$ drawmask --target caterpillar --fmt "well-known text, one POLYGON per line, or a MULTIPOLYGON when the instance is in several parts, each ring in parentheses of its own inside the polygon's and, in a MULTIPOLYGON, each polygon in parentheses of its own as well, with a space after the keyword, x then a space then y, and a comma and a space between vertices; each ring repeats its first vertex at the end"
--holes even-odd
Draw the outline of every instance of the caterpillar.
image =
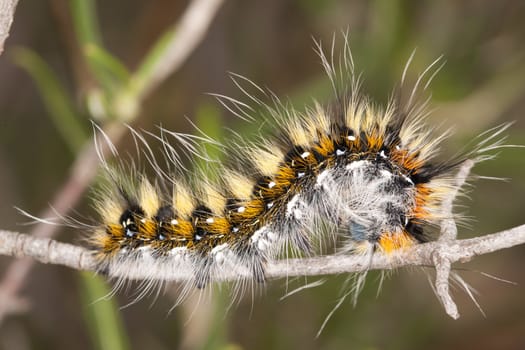
MULTIPOLYGON (((145 136, 132 129, 139 148, 157 174, 153 181, 135 166, 110 167, 103 159, 106 183, 97 191, 95 205, 102 221, 87 240, 95 251, 100 271, 123 281, 147 274, 151 282, 188 281, 187 287, 205 288, 209 283, 220 280, 225 271, 235 273, 240 281, 264 282, 266 263, 291 254, 318 254, 323 241, 337 241, 336 248, 348 254, 388 254, 435 238, 435 228, 450 214, 442 212, 441 203, 458 189, 453 177, 462 161, 469 157, 478 162, 491 157, 485 153, 498 147, 502 141, 495 139, 506 126, 484 135, 479 145, 448 160, 440 160, 440 147, 450 132, 438 133, 426 124, 427 101, 418 102, 417 93, 425 90, 438 70, 439 58, 422 73, 404 102, 402 92, 393 95, 385 107, 378 106, 362 93, 360 78, 355 72, 351 50, 346 42, 337 65, 333 47, 329 57, 318 43, 317 50, 334 92, 333 103, 325 106, 315 102, 303 111, 296 110, 245 78, 234 74, 234 82, 259 109, 274 130, 273 135, 249 142, 238 138, 229 145, 220 146, 229 157, 226 163, 216 164, 215 179, 206 178, 203 172, 187 169, 169 139, 176 140, 186 148, 188 154, 204 158, 197 150, 195 142, 206 137, 188 135, 161 129, 161 136, 153 136, 160 142, 169 170, 159 165, 145 136), (269 103, 250 93, 243 83, 269 96, 269 103)), ((244 119, 256 119, 249 104, 217 94, 219 100, 228 110, 244 119)), ((408 61, 401 79, 402 86, 413 54, 408 61)))

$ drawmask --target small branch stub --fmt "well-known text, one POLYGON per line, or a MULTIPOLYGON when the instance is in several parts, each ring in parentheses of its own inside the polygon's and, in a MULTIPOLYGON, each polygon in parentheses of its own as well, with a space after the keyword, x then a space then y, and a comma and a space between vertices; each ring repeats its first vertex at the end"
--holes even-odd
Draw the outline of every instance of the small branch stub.
POLYGON ((451 269, 451 261, 440 251, 438 246, 438 249, 433 256, 434 264, 436 271, 435 291, 443 306, 447 314, 454 319, 458 319, 460 315, 459 314, 457 307, 450 294, 449 287, 449 281, 451 269))

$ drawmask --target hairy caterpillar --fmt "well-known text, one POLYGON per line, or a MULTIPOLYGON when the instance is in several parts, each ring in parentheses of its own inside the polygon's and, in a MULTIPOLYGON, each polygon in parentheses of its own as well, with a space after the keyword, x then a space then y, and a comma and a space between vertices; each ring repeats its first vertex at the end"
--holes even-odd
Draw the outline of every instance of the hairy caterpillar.
MULTIPOLYGON (((99 270, 122 281, 144 275, 146 270, 151 283, 176 280, 192 281, 185 286, 203 288, 211 282, 220 280, 224 271, 234 271, 240 281, 264 281, 265 263, 288 253, 314 254, 321 242, 329 238, 337 241, 344 252, 369 256, 375 253, 387 254, 431 239, 433 229, 450 214, 442 212, 441 203, 458 189, 453 175, 463 160, 472 156, 476 162, 487 158, 486 152, 499 147, 501 140, 495 139, 506 126, 487 134, 473 150, 446 161, 437 160, 440 145, 448 134, 437 134, 425 124, 426 102, 416 102, 418 91, 426 88, 437 71, 431 72, 439 60, 431 64, 414 85, 406 103, 399 94, 393 97, 385 108, 378 107, 362 94, 348 45, 344 46, 340 65, 334 65, 334 55, 326 57, 319 46, 319 53, 335 93, 333 105, 324 107, 317 103, 302 113, 282 104, 273 94, 271 105, 246 92, 249 99, 266 111, 266 116, 276 128, 274 135, 253 143, 238 141, 225 148, 231 159, 218 170, 218 180, 205 179, 203 174, 186 170, 168 139, 173 138, 185 146, 189 154, 199 155, 194 142, 196 137, 164 130, 157 138, 162 144, 171 173, 160 167, 143 135, 132 131, 143 152, 157 174, 154 182, 132 167, 129 173, 106 165, 107 184, 98 191, 95 205, 103 221, 89 239, 99 261, 99 270)), ((247 104, 219 95, 221 103, 240 117, 252 119, 247 104)), ((263 92, 261 88, 241 76, 235 83, 245 92, 240 80, 263 92)))

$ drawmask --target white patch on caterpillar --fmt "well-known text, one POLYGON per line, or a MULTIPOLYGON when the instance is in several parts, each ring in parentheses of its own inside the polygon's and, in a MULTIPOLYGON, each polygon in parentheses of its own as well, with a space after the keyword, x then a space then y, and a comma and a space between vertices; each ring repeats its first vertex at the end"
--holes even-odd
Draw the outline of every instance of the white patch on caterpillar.
POLYGON ((222 244, 215 247, 211 250, 211 254, 214 256, 214 260, 220 265, 223 264, 226 257, 230 251, 226 252, 226 248, 227 249, 229 245, 227 244, 222 244))
POLYGON ((330 175, 330 170, 323 170, 317 177, 315 186, 318 187, 322 186, 327 182, 328 178, 330 175))
POLYGON ((153 280, 174 281, 183 281, 193 278, 193 269, 187 248, 183 247, 171 249, 167 257, 155 257, 152 255, 153 251, 150 247, 145 246, 131 251, 128 249, 121 250, 116 258, 107 261, 104 267, 110 277, 114 277, 125 280, 130 280, 141 279, 146 276, 153 280))
POLYGON ((386 170, 382 169, 384 170, 380 170, 380 175, 381 173, 382 177, 388 180, 392 178, 393 176, 393 175, 390 171, 386 170))
POLYGON ((254 232, 250 240, 255 247, 262 252, 266 252, 270 251, 272 247, 277 241, 277 236, 266 226, 261 228, 254 232))
POLYGON ((305 207, 305 205, 300 198, 301 197, 297 194, 292 197, 292 199, 288 202, 286 212, 286 216, 290 217, 291 216, 298 220, 299 220, 303 219, 305 207))
POLYGON ((364 166, 365 164, 369 163, 368 161, 360 160, 358 161, 354 161, 350 163, 346 166, 346 169, 351 171, 359 168, 364 166))

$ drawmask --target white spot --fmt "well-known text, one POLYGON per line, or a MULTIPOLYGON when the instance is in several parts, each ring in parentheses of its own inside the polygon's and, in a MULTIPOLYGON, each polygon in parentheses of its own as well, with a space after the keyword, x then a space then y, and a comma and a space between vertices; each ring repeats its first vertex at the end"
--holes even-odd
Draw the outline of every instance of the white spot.
MULTIPOLYGON (((182 254, 175 251, 176 252, 171 251, 170 254, 171 254, 173 258, 173 262, 176 264, 178 264, 183 260, 183 256, 182 254)), ((176 248, 174 249, 179 249, 177 248, 176 248)))
POLYGON ((303 213, 301 209, 299 209, 299 205, 303 203, 299 201, 301 200, 299 195, 296 195, 292 197, 292 199, 287 203, 287 207, 286 216, 292 216, 296 218, 296 219, 300 219, 303 217, 303 213))
POLYGON ((268 248, 271 244, 276 239, 276 235, 269 230, 266 226, 265 226, 261 228, 257 230, 256 230, 250 239, 250 243, 251 242, 256 245, 259 250, 264 251, 268 249, 268 248))
POLYGON ((144 218, 143 218, 139 221, 142 223, 146 223, 146 219, 144 218))
POLYGON ((184 258, 186 253, 187 249, 186 247, 177 247, 172 249, 171 249, 169 253, 173 258, 173 262, 176 264, 180 264, 184 258))
POLYGON ((273 207, 274 203, 273 202, 269 202, 267 205, 267 207, 268 209, 273 207))
POLYGON ((210 224, 214 223, 214 218, 210 218, 212 217, 206 219, 206 223, 210 224))
POLYGON ((265 231, 267 231, 267 229, 266 227, 262 227, 254 232, 250 239, 253 242, 255 242, 259 240, 265 231))
POLYGON ((352 135, 348 135, 350 136, 347 136, 347 139, 351 141, 355 141, 356 139, 356 137, 352 135))
POLYGON ((400 150, 402 148, 398 145, 395 146, 396 150, 400 150))
POLYGON ((267 250, 271 243, 269 239, 271 233, 272 232, 267 229, 267 227, 262 227, 254 232, 254 233, 250 239, 251 242, 255 244, 259 250, 263 251, 267 250))
POLYGON ((243 206, 241 206, 237 208, 237 212, 240 213, 241 213, 245 212, 246 208, 243 206))
POLYGON ((305 159, 306 158, 310 155, 310 152, 306 152, 308 151, 305 152, 301 154, 301 158, 305 159))
POLYGON ((196 235, 195 238, 198 242, 199 241, 202 239, 202 236, 198 235, 196 235))
POLYGON ((169 253, 171 255, 178 255, 182 253, 188 249, 185 247, 177 247, 172 249, 171 249, 169 253))
POLYGON ((290 201, 288 202, 287 207, 287 212, 289 211, 296 205, 299 200, 299 195, 294 195, 290 201))
POLYGON ((380 169, 380 174, 384 177, 388 179, 392 177, 392 173, 387 170, 383 169, 381 171, 380 169))
POLYGON ((329 172, 328 170, 324 170, 317 176, 316 185, 317 186, 321 186, 329 174, 329 172))
POLYGON ((347 170, 353 170, 363 166, 367 161, 363 160, 358 160, 360 161, 354 161, 348 164, 346 167, 347 170))
POLYGON ((388 158, 384 151, 385 150, 381 150, 381 151, 379 155, 383 158, 388 158))
POLYGON ((301 178, 305 176, 305 173, 303 172, 298 172, 297 175, 298 178, 301 178))
POLYGON ((155 259, 152 254, 152 251, 150 247, 140 247, 142 248, 138 248, 138 250, 140 253, 140 258, 142 262, 146 267, 148 265, 146 264, 151 264, 155 263, 155 259))
POLYGON ((405 175, 402 175, 403 179, 404 179, 412 185, 414 185, 414 182, 410 179, 411 178, 405 175))
POLYGON ((346 152, 342 150, 338 149, 336 151, 336 155, 339 156, 344 155, 346 152))
POLYGON ((174 225, 178 225, 179 221, 178 223, 178 220, 174 219, 172 221, 171 219, 171 224, 174 225))
POLYGON ((225 255, 221 252, 220 251, 214 254, 214 259, 216 263, 216 264, 221 265, 224 263, 225 259, 225 255))
POLYGON ((268 188, 272 189, 270 188, 272 188, 277 184, 273 181, 271 181, 270 183, 269 181, 268 188))
POLYGON ((215 254, 221 251, 222 251, 228 247, 228 244, 226 243, 219 245, 213 248, 211 251, 212 254, 215 254))
POLYGON ((232 232, 237 233, 239 230, 239 228, 237 227, 233 227, 232 230, 232 232))
POLYGON ((269 244, 268 243, 265 239, 259 239, 257 242, 257 246, 259 250, 264 251, 267 249, 269 244))

